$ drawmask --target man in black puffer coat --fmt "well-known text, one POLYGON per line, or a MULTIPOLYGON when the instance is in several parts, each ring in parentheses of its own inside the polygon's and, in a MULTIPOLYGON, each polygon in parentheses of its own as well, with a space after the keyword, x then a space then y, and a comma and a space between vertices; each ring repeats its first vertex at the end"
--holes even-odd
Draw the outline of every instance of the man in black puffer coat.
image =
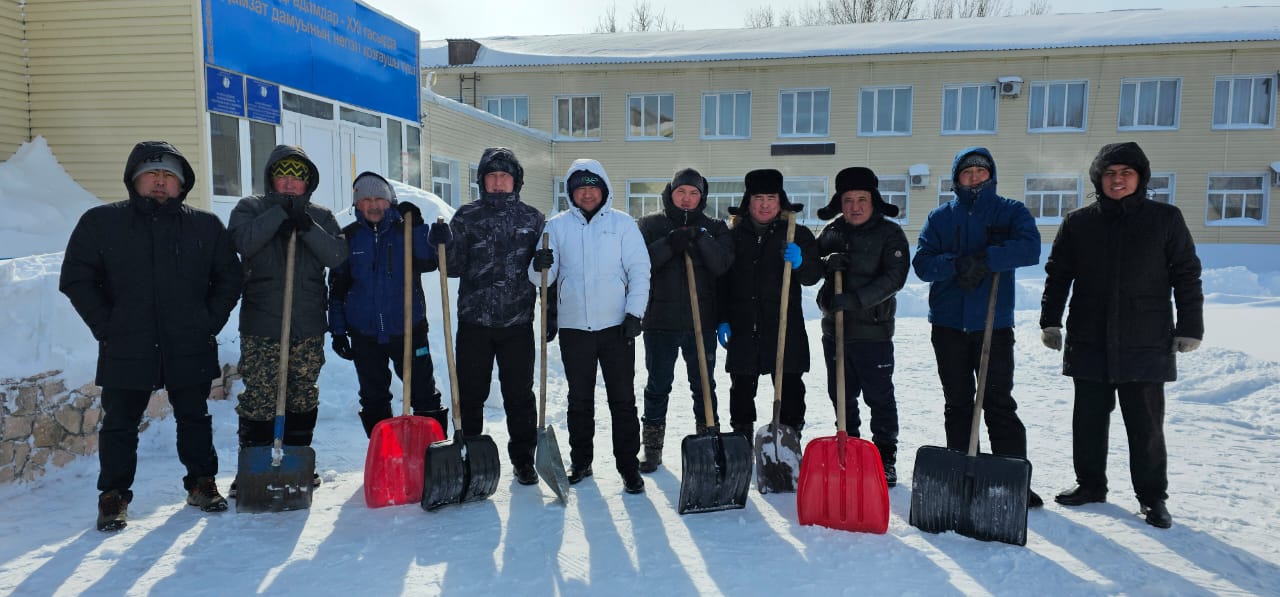
POLYGON ((1104 145, 1091 165, 1090 174, 1098 201, 1065 216, 1045 266, 1046 278, 1040 323, 1044 345, 1055 350, 1063 350, 1062 315, 1070 293, 1070 312, 1067 319, 1063 374, 1073 378, 1075 393, 1073 420, 1073 458, 1078 486, 1055 497, 1057 502, 1069 506, 1105 501, 1109 418, 1118 397, 1129 441, 1131 477, 1146 522, 1162 529, 1172 525, 1167 506, 1167 458, 1163 429, 1165 382, 1176 380, 1176 353, 1196 350, 1204 333, 1201 268, 1192 237, 1178 207, 1146 199, 1151 172, 1148 158, 1135 142, 1104 145))
POLYGON ((137 462, 138 429, 152 391, 165 387, 177 421, 177 452, 188 473, 183 480, 189 503, 207 511, 223 511, 228 505, 213 483, 218 467, 206 401, 212 380, 220 375, 215 335, 223 328, 240 294, 242 273, 228 233, 217 216, 182 203, 196 182, 194 172, 182 154, 167 142, 149 141, 136 144, 128 159, 123 178, 130 199, 89 209, 80 219, 69 240, 61 270, 60 287, 100 344, 95 383, 102 387, 103 420, 99 436, 99 531, 113 531, 125 528, 137 462))

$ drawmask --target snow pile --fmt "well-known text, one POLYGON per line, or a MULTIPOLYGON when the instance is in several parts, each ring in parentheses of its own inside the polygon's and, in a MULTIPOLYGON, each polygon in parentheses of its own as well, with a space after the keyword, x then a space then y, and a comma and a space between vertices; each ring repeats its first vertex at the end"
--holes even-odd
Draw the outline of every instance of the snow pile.
POLYGON ((0 214, 5 214, 0 220, 0 259, 60 251, 64 250, 71 231, 84 211, 102 202, 74 182, 56 160, 43 136, 25 143, 6 161, 0 164, 0 214))

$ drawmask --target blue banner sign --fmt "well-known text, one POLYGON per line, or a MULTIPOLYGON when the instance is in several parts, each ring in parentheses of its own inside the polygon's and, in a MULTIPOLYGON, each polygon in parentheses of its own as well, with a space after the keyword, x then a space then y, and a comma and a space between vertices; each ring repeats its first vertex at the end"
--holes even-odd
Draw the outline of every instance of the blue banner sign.
POLYGON ((228 72, 206 66, 207 105, 209 110, 234 116, 241 117, 245 115, 244 83, 242 75, 228 72))
POLYGON ((203 0, 206 63, 282 85, 419 123, 419 32, 356 1, 344 0, 203 0))
POLYGON ((246 106, 248 118, 277 125, 281 123, 280 104, 280 91, 279 86, 247 77, 246 82, 247 91, 246 96, 246 106))

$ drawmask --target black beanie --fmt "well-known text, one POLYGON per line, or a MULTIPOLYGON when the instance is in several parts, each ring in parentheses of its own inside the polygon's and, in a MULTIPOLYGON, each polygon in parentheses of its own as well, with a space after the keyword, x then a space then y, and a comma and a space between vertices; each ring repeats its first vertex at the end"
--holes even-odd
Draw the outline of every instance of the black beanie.
POLYGON ((609 190, 602 177, 598 174, 589 170, 581 169, 573 172, 566 182, 566 190, 571 202, 574 191, 580 187, 589 186, 593 186, 599 188, 602 194, 602 201, 608 198, 609 194, 609 190))
POLYGON ((1139 173, 1139 182, 1137 192, 1144 197, 1151 175, 1149 160, 1138 144, 1134 142, 1123 142, 1104 145, 1100 150, 1091 165, 1089 172, 1090 179, 1099 198, 1106 197, 1104 193, 1101 180, 1102 174, 1108 167, 1119 164, 1131 167, 1139 173))
POLYGON ((741 203, 736 209, 731 207, 728 211, 732 215, 745 215, 749 213, 748 209, 751 196, 762 194, 775 194, 779 195, 780 208, 794 212, 802 211, 803 206, 790 203, 784 188, 782 173, 775 169, 757 169, 747 173, 744 179, 745 190, 741 203))
POLYGON ((708 186, 707 180, 696 170, 692 168, 685 168, 675 173, 672 180, 664 189, 663 196, 664 209, 668 210, 669 215, 685 211, 675 207, 672 197, 675 189, 686 185, 694 187, 700 192, 699 203, 692 211, 701 211, 705 208, 707 200, 708 186))
POLYGON ((875 208, 887 217, 897 217, 900 209, 895 205, 886 203, 878 190, 878 178, 871 169, 863 167, 850 167, 842 170, 836 175, 835 191, 828 205, 818 210, 817 215, 819 219, 828 220, 841 214, 842 195, 846 192, 856 190, 866 191, 870 192, 875 208))
POLYGON ((523 184, 523 168, 512 150, 504 147, 492 147, 484 150, 477 167, 476 182, 481 192, 485 192, 484 178, 488 174, 496 171, 505 172, 513 177, 513 193, 519 194, 523 184))
POLYGON ((975 151, 965 156, 956 166, 955 171, 957 175, 966 169, 972 167, 980 167, 986 170, 990 173, 993 171, 994 164, 988 157, 980 152, 975 151))

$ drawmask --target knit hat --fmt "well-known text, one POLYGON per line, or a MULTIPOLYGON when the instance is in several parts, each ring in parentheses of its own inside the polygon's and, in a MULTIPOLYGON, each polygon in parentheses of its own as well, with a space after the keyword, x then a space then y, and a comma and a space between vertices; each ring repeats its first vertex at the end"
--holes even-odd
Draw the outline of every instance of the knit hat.
POLYGON ((306 161, 297 157, 287 157, 276 162, 271 169, 270 174, 270 178, 285 177, 294 177, 305 181, 309 180, 310 172, 310 168, 306 161))
POLYGON ((505 172, 513 177, 513 193, 518 194, 523 186, 523 168, 513 151, 504 147, 492 147, 484 150, 477 167, 476 182, 481 192, 485 192, 484 179, 490 172, 505 172))
POLYGON ((180 184, 185 184, 185 179, 181 160, 175 155, 167 153, 156 153, 142 160, 136 168, 133 174, 134 179, 147 172, 158 170, 162 170, 172 173, 178 180, 180 184))
POLYGON ((707 200, 708 184, 705 178, 696 170, 692 168, 685 168, 675 173, 672 180, 663 191, 663 199, 664 209, 673 210, 667 213, 672 214, 685 211, 675 207, 672 199, 675 189, 681 186, 691 186, 698 189, 700 195, 698 204, 691 211, 701 211, 705 208, 707 200))
POLYGON ((595 173, 584 169, 580 169, 572 173, 566 182, 566 190, 571 199, 575 190, 579 188, 589 186, 599 188, 602 193, 602 200, 608 197, 608 188, 602 177, 595 173))
POLYGON ((353 205, 365 198, 376 198, 385 199, 393 205, 397 204, 397 199, 394 190, 384 178, 373 172, 367 171, 358 175, 353 185, 353 205))
POLYGON ((749 213, 749 204, 751 196, 762 194, 778 194, 780 202, 780 208, 794 212, 803 211, 803 205, 792 204, 789 200, 784 188, 784 181, 783 174, 775 169, 757 169, 747 173, 744 179, 745 192, 739 206, 728 210, 731 215, 745 215, 749 213))
POLYGON ((885 202, 878 189, 878 178, 871 169, 863 167, 850 167, 842 170, 837 174, 835 184, 835 191, 828 205, 818 210, 817 215, 819 219, 827 220, 842 214, 842 197, 846 192, 857 190, 870 192, 873 204, 878 211, 888 217, 897 217, 900 209, 895 205, 885 202))
POLYGON ((1099 197, 1105 197, 1101 181, 1102 173, 1110 166, 1119 164, 1131 167, 1139 173, 1139 183, 1137 193, 1141 196, 1145 196, 1147 186, 1151 177, 1151 173, 1149 160, 1139 145, 1133 142, 1124 142, 1104 145, 1100 150, 1090 166, 1089 175, 1099 197))
POLYGON ((989 173, 993 172, 994 165, 991 159, 979 152, 973 152, 962 158, 955 168, 955 173, 957 174, 971 167, 979 167, 985 169, 989 173))

